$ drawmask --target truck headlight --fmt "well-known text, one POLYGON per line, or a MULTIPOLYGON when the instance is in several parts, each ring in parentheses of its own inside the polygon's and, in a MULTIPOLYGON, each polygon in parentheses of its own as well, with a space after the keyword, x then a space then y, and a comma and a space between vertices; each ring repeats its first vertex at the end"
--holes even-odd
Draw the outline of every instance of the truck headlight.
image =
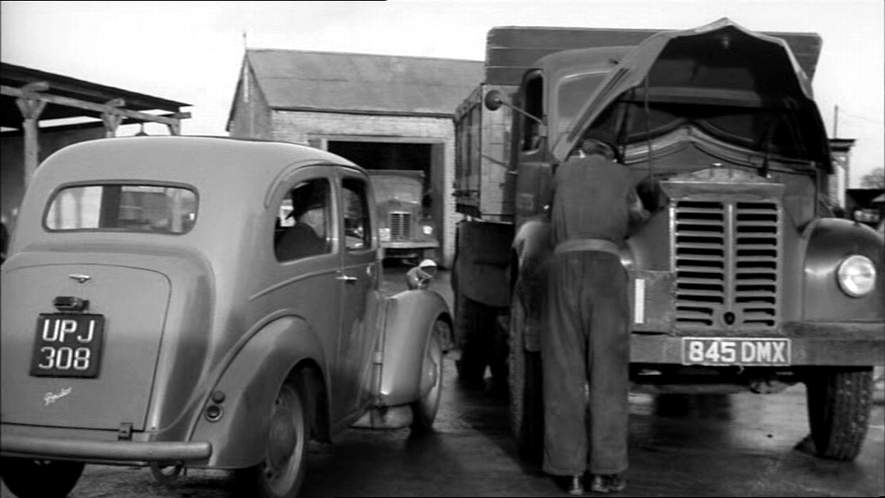
POLYGON ((431 236, 433 233, 433 226, 431 225, 423 225, 422 228, 422 233, 426 236, 431 236))
POLYGON ((838 268, 837 274, 837 278, 839 285, 843 292, 852 297, 861 297, 871 292, 875 286, 876 274, 875 268, 871 260, 865 256, 857 255, 852 255, 841 262, 838 268))
POLYGON ((381 242, 389 242, 391 239, 391 229, 388 227, 381 227, 383 228, 379 228, 379 238, 381 242))

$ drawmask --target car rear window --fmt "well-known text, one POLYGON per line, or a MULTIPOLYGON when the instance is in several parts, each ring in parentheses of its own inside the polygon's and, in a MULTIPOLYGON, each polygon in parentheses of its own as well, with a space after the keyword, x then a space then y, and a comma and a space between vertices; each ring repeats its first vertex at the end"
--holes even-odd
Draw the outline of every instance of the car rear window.
POLYGON ((72 231, 77 230, 146 232, 172 234, 182 234, 190 231, 196 221, 197 211, 197 196, 191 189, 173 186, 124 184, 75 185, 59 190, 51 199, 44 221, 46 228, 53 231, 72 231))

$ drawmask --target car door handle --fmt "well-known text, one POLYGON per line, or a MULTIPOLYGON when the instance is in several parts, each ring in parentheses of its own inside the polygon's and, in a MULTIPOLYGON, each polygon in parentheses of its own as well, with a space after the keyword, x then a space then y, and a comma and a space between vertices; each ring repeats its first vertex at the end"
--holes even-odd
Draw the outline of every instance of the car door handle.
POLYGON ((349 283, 356 282, 359 278, 347 275, 339 275, 336 279, 336 280, 343 281, 347 283, 349 283))

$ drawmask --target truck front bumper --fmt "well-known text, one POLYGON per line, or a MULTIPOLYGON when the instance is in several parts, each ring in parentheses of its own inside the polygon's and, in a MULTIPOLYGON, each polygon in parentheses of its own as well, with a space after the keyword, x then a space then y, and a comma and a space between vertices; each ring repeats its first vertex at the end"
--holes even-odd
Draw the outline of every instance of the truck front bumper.
POLYGON ((850 322, 791 322, 783 325, 781 332, 763 333, 743 333, 737 334, 730 332, 697 334, 684 331, 678 335, 661 334, 642 332, 633 332, 631 339, 631 363, 683 364, 683 337, 703 337, 729 339, 742 338, 766 338, 789 339, 791 352, 790 366, 871 366, 885 364, 885 322, 866 322, 862 323, 850 322))
POLYGON ((4 425, 0 431, 0 456, 12 457, 78 460, 100 462, 134 462, 191 461, 206 460, 212 455, 212 445, 208 442, 168 442, 146 441, 124 441, 101 439, 91 439, 71 437, 60 437, 51 433, 55 430, 49 429, 47 434, 41 434, 41 428, 4 425))
POLYGON ((388 242, 382 242, 381 245, 384 249, 391 250, 401 250, 424 249, 432 249, 439 248, 439 243, 436 241, 390 241, 388 242))

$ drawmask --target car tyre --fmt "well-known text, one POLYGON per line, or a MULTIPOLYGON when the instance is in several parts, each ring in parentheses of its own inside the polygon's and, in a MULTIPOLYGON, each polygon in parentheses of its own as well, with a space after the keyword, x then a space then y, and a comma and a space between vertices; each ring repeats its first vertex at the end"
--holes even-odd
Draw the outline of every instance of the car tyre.
POLYGON ((439 406, 443 384, 443 342, 445 338, 450 336, 450 327, 445 321, 437 319, 433 326, 423 358, 421 370, 421 384, 423 388, 426 379, 430 386, 429 390, 419 399, 410 405, 413 417, 411 427, 414 432, 422 433, 431 431, 439 406))
POLYGON ((249 496, 258 496, 264 498, 293 498, 297 496, 304 478, 311 429, 307 394, 305 384, 290 378, 282 386, 274 402, 271 412, 264 460, 257 465, 240 472, 240 484, 249 496))
POLYGON ((824 458, 845 461, 854 460, 859 453, 867 431, 872 402, 873 390, 872 367, 855 369, 821 368, 812 370, 809 377, 805 382, 806 388, 808 416, 812 439, 817 455, 824 458))
POLYGON ((509 325, 509 373, 508 377, 510 398, 509 412, 511 428, 521 457, 528 462, 540 462, 542 456, 544 427, 541 367, 540 353, 526 350, 524 342, 525 310, 519 298, 514 294, 510 310, 509 325))
POLYGON ((38 460, 19 458, 3 458, 0 467, 3 481, 11 492, 20 498, 44 498, 65 497, 74 488, 84 469, 84 463, 80 462, 53 460, 38 460))

